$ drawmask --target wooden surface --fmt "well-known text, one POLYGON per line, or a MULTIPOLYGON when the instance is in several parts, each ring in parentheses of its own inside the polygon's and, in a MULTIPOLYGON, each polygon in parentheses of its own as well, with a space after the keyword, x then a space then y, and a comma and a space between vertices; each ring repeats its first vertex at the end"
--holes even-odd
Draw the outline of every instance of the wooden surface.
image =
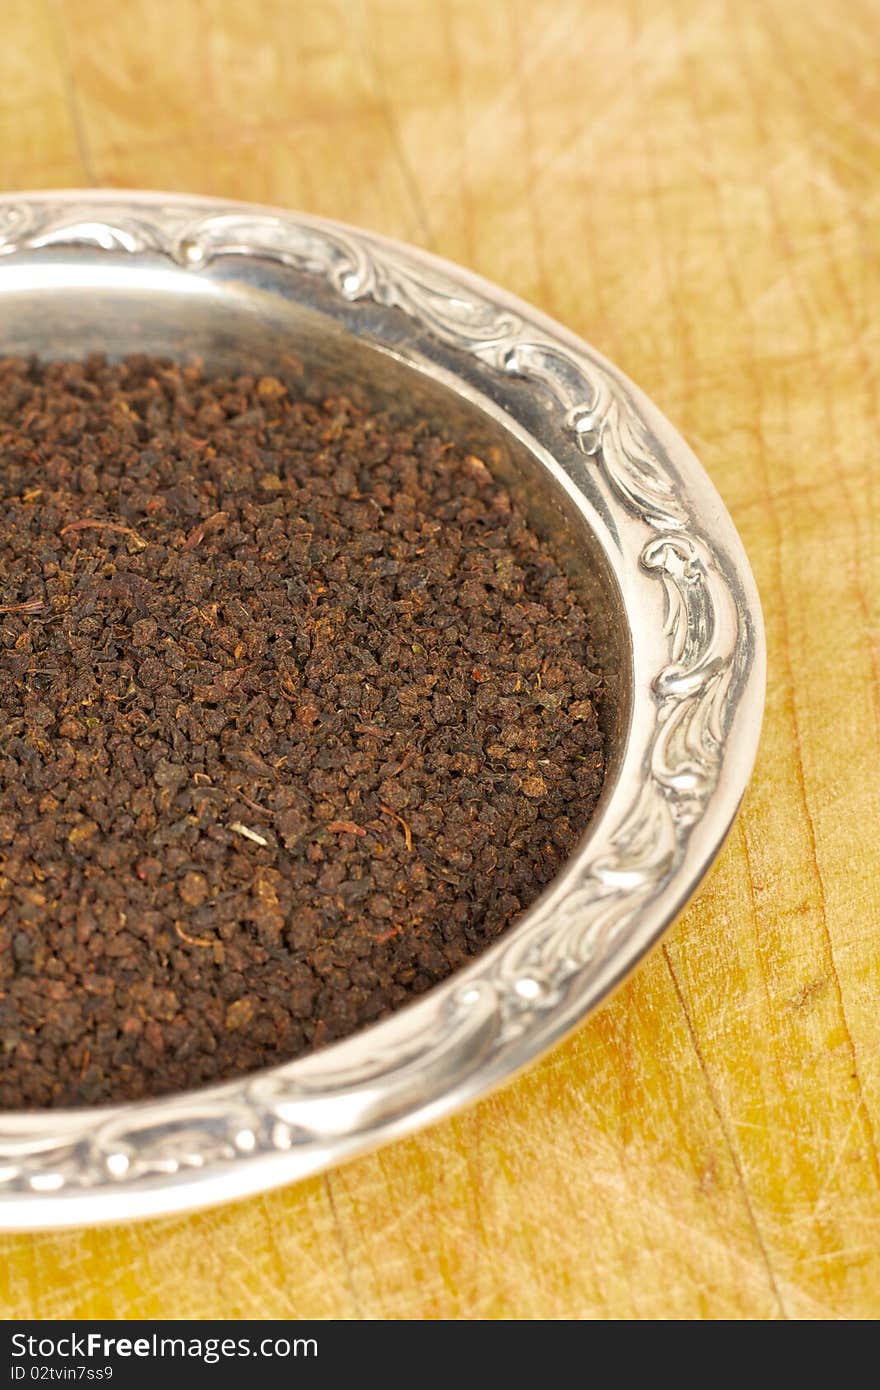
POLYGON ((848 1317, 880 1315, 880 776, 880 666, 878 150, 880 7, 871 0, 804 6, 788 0, 325 0, 3 0, 0 54, 0 183, 7 188, 94 184, 178 189, 274 202, 351 220, 438 250, 532 300, 604 350, 651 394, 702 456, 744 537, 764 600, 771 672, 765 732, 754 787, 714 875, 656 954, 600 1015, 519 1081, 462 1116, 313 1182, 193 1218, 51 1236, 0 1238, 0 1310, 7 1316, 848 1317))

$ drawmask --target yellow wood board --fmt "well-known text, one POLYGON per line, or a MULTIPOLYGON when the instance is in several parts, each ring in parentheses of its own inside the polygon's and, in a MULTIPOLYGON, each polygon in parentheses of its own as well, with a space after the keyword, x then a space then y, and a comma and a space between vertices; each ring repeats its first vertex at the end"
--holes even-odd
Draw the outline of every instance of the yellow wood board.
POLYGON ((280 203, 353 221, 422 244, 496 279, 582 333, 644 387, 691 441, 721 491, 744 538, 764 600, 770 663, 768 710, 756 781, 714 874, 654 956, 603 1012, 519 1081, 459 1117, 330 1174, 272 1195, 188 1218, 56 1235, 0 1237, 0 1310, 7 1317, 874 1317, 880 1314, 880 863, 880 556, 878 478, 880 6, 873 0, 803 5, 784 0, 375 0, 5 0, 0 13, 0 186, 14 188, 93 184, 177 189, 280 203))

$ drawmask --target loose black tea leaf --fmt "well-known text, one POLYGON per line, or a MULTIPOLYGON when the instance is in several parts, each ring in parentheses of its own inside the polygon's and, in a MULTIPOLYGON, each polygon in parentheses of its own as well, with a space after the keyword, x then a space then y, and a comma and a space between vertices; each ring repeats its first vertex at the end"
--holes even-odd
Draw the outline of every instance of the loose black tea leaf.
POLYGON ((273 377, 208 378, 198 369, 138 356, 113 366, 96 356, 82 363, 0 363, 0 1104, 7 1108, 74 1105, 160 1094, 242 1074, 351 1033, 428 990, 497 938, 554 875, 589 822, 605 768, 596 711, 604 692, 585 614, 567 580, 487 465, 424 427, 410 428, 344 399, 300 399, 273 377))

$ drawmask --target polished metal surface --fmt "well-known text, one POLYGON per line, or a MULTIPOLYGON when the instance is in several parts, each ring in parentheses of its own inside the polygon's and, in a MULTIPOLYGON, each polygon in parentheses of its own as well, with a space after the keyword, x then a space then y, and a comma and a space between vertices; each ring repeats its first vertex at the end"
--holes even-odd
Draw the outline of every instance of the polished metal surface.
POLYGON ((742 546, 715 490, 686 445, 644 396, 584 342, 501 290, 424 253, 339 224, 275 210, 154 194, 72 192, 0 199, 0 355, 79 356, 91 349, 202 357, 210 368, 258 364, 358 390, 449 429, 502 472, 579 586, 601 641, 613 691, 605 726, 611 763, 600 808, 586 836, 561 873, 513 929, 472 965, 389 1019, 310 1057, 219 1086, 152 1101, 92 1109, 0 1115, 0 1227, 47 1227, 117 1220, 199 1207, 289 1182, 443 1115, 501 1082, 558 1040, 603 999, 653 944, 697 885, 724 839, 750 775, 760 728, 766 676, 759 600, 742 546))

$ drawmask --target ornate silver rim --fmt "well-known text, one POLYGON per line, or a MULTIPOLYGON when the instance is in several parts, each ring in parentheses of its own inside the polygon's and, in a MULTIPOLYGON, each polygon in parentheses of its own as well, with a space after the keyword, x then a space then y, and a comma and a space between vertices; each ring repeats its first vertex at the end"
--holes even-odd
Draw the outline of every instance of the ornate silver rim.
MULTIPOLYGON (((284 211, 154 194, 72 192, 14 196, 0 203, 0 266, 45 251, 86 246, 111 260, 159 257, 194 276, 227 257, 260 258, 315 280, 349 321, 369 307, 374 338, 377 308, 413 320, 424 343, 442 348, 445 373, 458 360, 503 396, 505 382, 526 383, 544 402, 548 429, 560 430, 604 502, 606 551, 622 591, 633 644, 634 692, 632 718, 615 784, 596 823, 563 872, 512 931, 470 967, 387 1021, 312 1057, 228 1084, 161 1100, 92 1110, 0 1116, 0 1226, 27 1228, 127 1219, 205 1205, 291 1181, 447 1113, 508 1077, 565 1034, 620 981, 654 942, 699 881, 722 842, 748 780, 757 746, 764 692, 764 642, 758 598, 742 546, 713 488, 686 445, 638 390, 586 344, 498 288, 426 254, 353 228, 284 211)), ((544 447, 540 426, 519 417, 512 393, 503 408, 538 451, 544 447)), ((571 465, 565 485, 577 491, 577 467, 571 465)))

